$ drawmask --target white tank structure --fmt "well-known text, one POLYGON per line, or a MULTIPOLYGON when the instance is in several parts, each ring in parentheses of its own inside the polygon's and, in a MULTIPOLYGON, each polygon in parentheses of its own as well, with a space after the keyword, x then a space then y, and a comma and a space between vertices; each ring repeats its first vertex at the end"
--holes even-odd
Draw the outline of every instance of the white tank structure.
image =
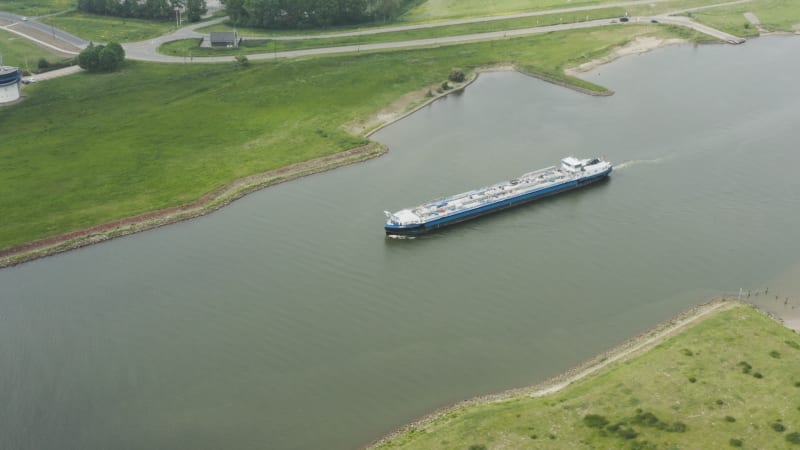
POLYGON ((0 66, 0 104, 14 102, 20 98, 20 84, 22 76, 21 72, 17 67, 0 66))

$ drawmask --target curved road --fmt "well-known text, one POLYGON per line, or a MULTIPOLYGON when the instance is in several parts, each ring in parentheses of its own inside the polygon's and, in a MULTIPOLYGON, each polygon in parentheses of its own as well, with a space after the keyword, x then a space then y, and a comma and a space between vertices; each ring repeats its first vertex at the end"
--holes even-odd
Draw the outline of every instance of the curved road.
MULTIPOLYGON (((247 55, 250 60, 260 60, 370 51, 449 45, 569 30, 606 26, 625 26, 625 23, 616 20, 601 19, 589 21, 512 30, 413 40, 276 52, 247 55)), ((637 6, 646 3, 641 0, 625 2, 542 11, 414 25, 322 35, 276 37, 264 39, 290 40, 366 35, 509 19, 531 17, 553 14, 582 12, 613 7, 637 6)), ((167 35, 144 41, 123 44, 127 59, 167 63, 186 63, 186 58, 160 54, 157 49, 166 42, 185 39, 207 37, 195 29, 223 22, 227 18, 219 18, 214 20, 192 24, 167 35)), ((713 7, 745 3, 753 0, 737 0, 729 2, 661 14, 656 16, 632 17, 629 22, 658 22, 687 27, 729 43, 743 43, 743 39, 698 23, 687 17, 670 16, 674 14, 713 7)), ((65 53, 76 53, 43 42, 25 34, 20 29, 12 30, 14 26, 31 27, 77 48, 85 48, 87 41, 56 28, 14 14, 0 13, 0 20, 15 22, 10 25, 0 27, 65 53)), ((193 57, 192 61, 213 63, 234 62, 234 56, 214 57, 193 57)), ((647 4, 668 1, 664 0, 650 0, 647 4)))

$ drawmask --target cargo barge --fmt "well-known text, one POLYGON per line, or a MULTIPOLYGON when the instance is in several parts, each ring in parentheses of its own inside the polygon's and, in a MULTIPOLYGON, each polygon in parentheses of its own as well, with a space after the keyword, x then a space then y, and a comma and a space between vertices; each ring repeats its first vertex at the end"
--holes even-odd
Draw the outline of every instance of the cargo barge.
POLYGON ((437 200, 415 207, 401 210, 393 213, 385 211, 387 219, 384 228, 387 236, 410 236, 422 234, 457 223, 526 203, 541 198, 584 186, 607 177, 612 171, 612 164, 599 158, 583 159, 568 157, 561 160, 561 167, 553 166, 525 174, 516 178, 489 186, 437 200))

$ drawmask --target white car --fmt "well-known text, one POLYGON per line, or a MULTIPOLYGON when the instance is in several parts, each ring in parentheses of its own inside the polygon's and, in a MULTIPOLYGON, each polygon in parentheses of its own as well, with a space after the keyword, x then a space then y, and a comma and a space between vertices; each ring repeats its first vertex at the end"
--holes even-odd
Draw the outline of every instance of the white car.
POLYGON ((26 17, 22 17, 21 19, 22 21, 26 21, 29 19, 26 17))

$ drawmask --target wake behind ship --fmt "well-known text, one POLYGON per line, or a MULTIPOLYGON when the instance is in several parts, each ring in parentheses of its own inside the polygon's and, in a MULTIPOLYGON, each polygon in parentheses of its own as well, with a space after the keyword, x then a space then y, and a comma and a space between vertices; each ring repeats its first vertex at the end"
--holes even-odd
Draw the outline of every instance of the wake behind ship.
POLYGON ((612 164, 599 158, 583 159, 568 157, 561 160, 561 167, 553 166, 525 174, 517 178, 431 202, 412 208, 405 209, 392 213, 385 211, 387 219, 384 227, 387 235, 394 236, 420 235, 447 226, 518 205, 583 186, 607 177, 612 171, 612 164))

